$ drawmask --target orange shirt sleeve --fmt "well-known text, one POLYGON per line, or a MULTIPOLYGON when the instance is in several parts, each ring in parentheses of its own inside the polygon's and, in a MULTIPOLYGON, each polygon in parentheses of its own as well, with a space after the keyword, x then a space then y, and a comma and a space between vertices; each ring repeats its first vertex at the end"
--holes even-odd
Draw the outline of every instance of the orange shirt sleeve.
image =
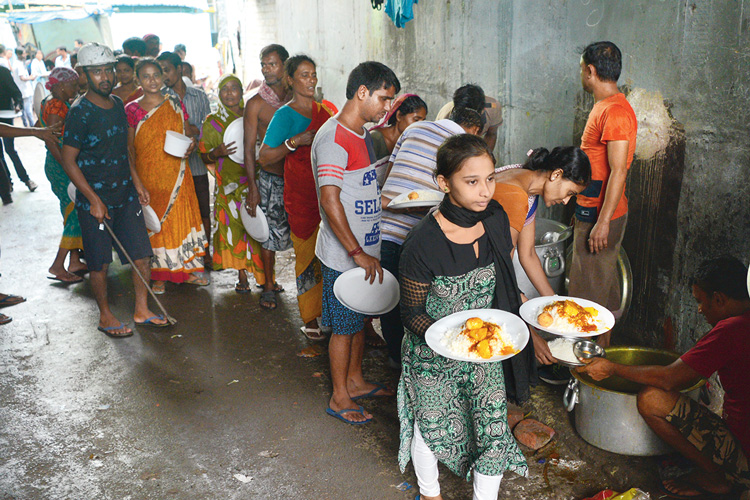
POLYGON ((497 201, 502 205, 509 218, 510 227, 516 230, 520 233, 523 228, 529 207, 528 200, 528 194, 521 188, 517 186, 503 183, 497 183, 493 197, 497 201))
POLYGON ((634 124, 631 115, 621 105, 613 105, 606 110, 602 117, 602 121, 604 125, 602 129, 601 142, 605 144, 610 141, 629 140, 633 133, 634 124))

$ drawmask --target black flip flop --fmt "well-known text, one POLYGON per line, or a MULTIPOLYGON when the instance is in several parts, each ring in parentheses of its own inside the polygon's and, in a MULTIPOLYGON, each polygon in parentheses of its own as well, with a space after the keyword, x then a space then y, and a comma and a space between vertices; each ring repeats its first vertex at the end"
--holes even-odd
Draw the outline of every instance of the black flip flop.
POLYGON ((275 310, 277 307, 277 303, 274 291, 265 291, 260 294, 259 304, 261 308, 269 310, 275 310), (264 303, 272 304, 274 305, 264 305, 264 303))
MULTIPOLYGON (((284 292, 285 290, 281 285, 276 282, 275 282, 272 290, 273 292, 278 293, 284 292)), ((264 285, 260 285, 256 284, 256 287, 260 289, 264 289, 264 285)))
POLYGON ((74 280, 65 280, 57 276, 50 276, 46 277, 50 280, 55 281, 57 281, 67 285, 68 284, 73 284, 81 282, 85 280, 81 277, 76 275, 78 279, 74 280))

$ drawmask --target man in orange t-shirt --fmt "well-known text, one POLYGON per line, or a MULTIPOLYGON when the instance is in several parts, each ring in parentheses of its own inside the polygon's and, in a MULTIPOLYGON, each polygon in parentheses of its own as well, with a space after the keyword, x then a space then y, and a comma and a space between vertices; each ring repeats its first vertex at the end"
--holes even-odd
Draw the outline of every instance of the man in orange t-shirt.
MULTIPOLYGON (((618 310, 620 301, 619 285, 616 273, 618 256, 627 221, 627 199, 624 193, 627 174, 633 158, 636 144, 637 121, 634 111, 616 85, 621 71, 621 52, 612 42, 597 42, 587 46, 582 53, 580 62, 582 86, 585 91, 593 94, 595 102, 582 136, 581 147, 587 154, 592 167, 592 180, 588 187, 577 196, 573 259, 571 265, 569 295, 598 302, 614 312, 618 310)), ((605 348, 609 343, 609 332, 598 340, 605 348)))

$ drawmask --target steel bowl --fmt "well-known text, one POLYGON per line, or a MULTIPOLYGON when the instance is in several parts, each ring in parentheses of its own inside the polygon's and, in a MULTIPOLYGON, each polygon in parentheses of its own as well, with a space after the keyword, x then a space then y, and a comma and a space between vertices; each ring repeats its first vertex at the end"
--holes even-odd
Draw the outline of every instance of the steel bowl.
POLYGON ((604 349, 595 342, 588 340, 580 340, 573 345, 573 352, 577 359, 582 363, 596 357, 606 357, 604 349))

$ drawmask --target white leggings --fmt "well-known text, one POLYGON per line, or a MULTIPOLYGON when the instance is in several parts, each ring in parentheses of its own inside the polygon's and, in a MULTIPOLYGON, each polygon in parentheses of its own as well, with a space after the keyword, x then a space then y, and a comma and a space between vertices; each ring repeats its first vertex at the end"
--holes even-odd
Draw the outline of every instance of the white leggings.
MULTIPOLYGON (((412 460, 418 482, 419 489, 422 496, 428 496, 432 497, 440 495, 440 488, 438 480, 438 461, 425 442, 415 421, 411 450, 412 460)), ((478 473, 475 469, 473 473, 473 500, 497 500, 502 474, 495 476, 489 476, 478 473)))

